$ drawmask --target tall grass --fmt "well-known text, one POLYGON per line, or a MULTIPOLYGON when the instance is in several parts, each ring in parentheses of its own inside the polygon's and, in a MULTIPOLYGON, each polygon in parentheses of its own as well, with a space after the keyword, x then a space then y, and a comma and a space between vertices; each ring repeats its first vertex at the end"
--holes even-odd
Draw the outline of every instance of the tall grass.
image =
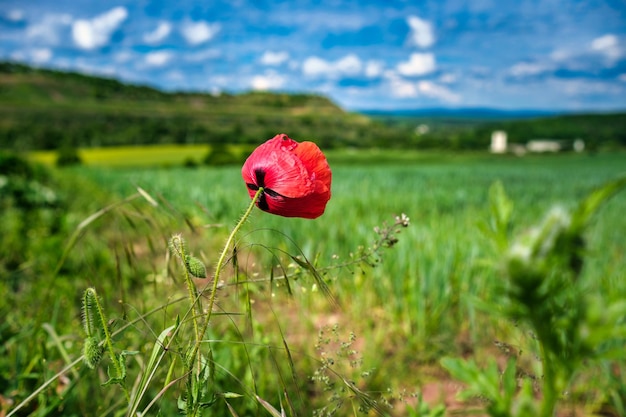
MULTIPOLYGON (((385 257, 383 265, 367 272, 339 270, 330 273, 334 290, 356 317, 362 317, 378 328, 373 330, 381 340, 400 338, 413 349, 417 357, 430 358, 456 349, 455 340, 460 333, 470 330, 471 337, 483 337, 484 329, 471 302, 474 297, 488 295, 491 281, 498 279, 489 260, 493 252, 480 230, 480 224, 489 221, 487 195, 489 186, 499 179, 516 205, 513 224, 523 227, 555 204, 570 206, 596 186, 623 172, 625 156, 620 154, 543 156, 524 158, 501 158, 478 156, 408 160, 401 164, 376 164, 376 157, 351 164, 333 163, 333 196, 324 216, 317 221, 281 218, 257 212, 247 226, 249 242, 262 241, 265 246, 291 250, 295 249, 285 236, 297 243, 307 257, 318 260, 321 265, 342 264, 363 245, 370 245, 374 239, 373 228, 401 213, 407 213, 413 225, 403 232, 400 243, 385 257), (382 311, 387 322, 372 318, 372 311, 382 311)), ((246 202, 245 188, 237 167, 227 168, 109 171, 82 169, 80 174, 90 176, 103 187, 124 195, 139 185, 155 195, 161 194, 176 207, 200 223, 223 225, 215 230, 228 230, 246 202)), ((597 291, 606 291, 615 296, 626 289, 623 278, 626 262, 620 255, 626 243, 620 237, 626 227, 626 219, 622 215, 626 197, 618 196, 604 211, 592 233, 593 265, 584 274, 597 291)))
MULTIPOLYGON (((499 179, 515 205, 511 222, 519 233, 557 203, 570 208, 595 187, 624 173, 624 154, 560 155, 515 158, 480 155, 418 154, 407 152, 400 156, 382 152, 351 153, 346 151, 328 156, 333 174, 333 196, 324 215, 315 221, 281 218, 255 210, 236 238, 238 270, 226 278, 218 303, 219 320, 206 330, 215 362, 220 366, 217 385, 222 393, 243 393, 252 398, 259 392, 286 392, 300 414, 329 399, 307 379, 321 364, 313 358, 325 347, 319 329, 333 323, 357 336, 345 345, 358 350, 367 373, 367 384, 361 381, 361 373, 347 366, 344 370, 359 386, 374 390, 414 390, 433 377, 423 370, 444 355, 491 355, 494 338, 515 344, 516 323, 504 322, 485 308, 502 278, 496 250, 480 230, 491 220, 487 190, 499 179), (381 255, 367 252, 380 236, 374 231, 404 212, 412 224, 398 235, 399 242, 381 255), (317 266, 339 306, 322 297, 319 282, 304 277, 302 265, 285 254, 300 255, 317 266)), ((113 206, 83 229, 58 275, 43 283, 32 281, 21 283, 27 291, 10 299, 13 307, 36 295, 40 303, 34 311, 66 340, 77 341, 78 301, 86 287, 96 286, 118 330, 131 328, 139 335, 134 338, 121 338, 132 345, 121 347, 148 353, 177 316, 186 313, 179 303, 186 290, 173 262, 168 262, 167 241, 175 232, 189 239, 189 250, 212 270, 221 246, 250 201, 238 167, 182 169, 109 169, 84 166, 64 169, 59 175, 66 180, 88 183, 96 200, 89 193, 78 196, 89 214, 102 209, 103 195, 113 193, 117 201, 136 195, 123 206, 113 206), (136 188, 140 187, 159 204, 156 208, 146 203, 136 188)), ((580 277, 589 291, 604 294, 607 300, 618 301, 626 292, 626 242, 623 238, 626 228, 624 192, 608 202, 589 231, 590 258, 580 277)), ((37 324, 12 337, 7 350, 15 362, 26 368, 55 348, 46 345, 34 359, 20 357, 16 342, 34 340, 37 324)), ((85 412, 85 404, 72 404, 77 398, 100 397, 99 404, 117 404, 115 392, 104 392, 97 384, 80 389, 65 405, 85 412)), ((186 346, 180 342, 169 349, 164 362, 173 367, 186 346)), ((8 317, 11 323, 27 323, 28 311, 8 317)), ((84 224, 86 215, 69 214, 67 223, 84 224)), ((16 384, 25 392, 37 385, 25 378, 16 384)), ((240 408, 261 416, 259 403, 240 408)), ((139 356, 129 361, 131 370, 144 366, 139 356)), ((160 400, 161 410, 175 412, 175 406, 160 400)), ((50 375, 37 375, 33 380, 43 381, 50 375)), ((159 390, 149 394, 159 401, 159 390)), ((277 404, 277 397, 265 399, 277 404)))

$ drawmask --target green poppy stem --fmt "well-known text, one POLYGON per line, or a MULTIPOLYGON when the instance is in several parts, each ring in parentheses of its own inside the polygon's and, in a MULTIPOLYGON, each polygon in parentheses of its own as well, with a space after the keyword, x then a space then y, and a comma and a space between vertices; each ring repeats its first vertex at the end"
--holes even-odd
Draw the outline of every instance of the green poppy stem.
POLYGON ((207 311, 207 315, 202 329, 197 340, 191 357, 195 357, 199 350, 201 342, 203 340, 209 325, 214 305, 219 280, 227 255, 236 235, 250 215, 257 201, 263 192, 263 188, 261 186, 254 196, 248 208, 230 234, 227 240, 217 263, 207 311))

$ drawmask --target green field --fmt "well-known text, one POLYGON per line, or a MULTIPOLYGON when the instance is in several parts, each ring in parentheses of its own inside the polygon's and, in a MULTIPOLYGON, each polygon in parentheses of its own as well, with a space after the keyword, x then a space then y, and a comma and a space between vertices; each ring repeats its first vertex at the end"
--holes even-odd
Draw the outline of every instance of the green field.
MULTIPOLYGON (((84 148, 77 151, 81 164, 92 167, 113 168, 153 168, 174 167, 182 165, 189 160, 200 165, 207 153, 212 150, 212 145, 182 145, 164 144, 162 145, 126 146, 84 148)), ((407 164, 441 162, 457 160, 474 160, 484 158, 484 152, 456 154, 445 151, 425 151, 390 150, 373 148, 356 150, 345 149, 327 152, 328 156, 332 162, 342 165, 377 164, 407 164)), ((50 166, 56 165, 59 154, 55 149, 46 151, 31 151, 25 154, 30 161, 50 166)), ((225 148, 242 162, 253 148, 245 145, 230 145, 225 148)))
MULTIPOLYGON (((162 145, 158 146, 142 146, 98 148, 85 149, 77 152, 83 164, 87 165, 113 167, 128 166, 133 166, 137 167, 146 166, 152 167, 156 166, 179 165, 183 164, 185 161, 190 160, 200 163, 203 156, 205 156, 209 148, 205 145, 162 145)), ((33 161, 49 165, 54 165, 57 160, 57 152, 53 151, 38 151, 29 153, 29 158, 33 161)))
MULTIPOLYGON (((215 321, 209 328, 212 359, 218 366, 211 387, 218 393, 238 393, 241 398, 219 396, 205 415, 229 415, 228 403, 240 415, 268 415, 253 394, 296 415, 311 415, 311 409, 328 406, 324 415, 357 415, 359 396, 336 377, 341 374, 380 403, 381 392, 394 406, 389 415, 432 415, 414 411, 417 391, 432 407, 439 403, 456 404, 445 388, 452 378, 439 364, 441 357, 468 357, 482 364, 492 357, 507 358, 501 347, 520 349, 519 359, 530 373, 539 373, 533 336, 525 325, 506 316, 500 292, 505 259, 483 230, 494 221, 490 206, 489 188, 499 180, 514 205, 509 234, 516 237, 540 222, 554 205, 570 210, 597 187, 626 174, 626 153, 541 155, 521 158, 478 153, 464 154, 337 150, 327 154, 333 173, 332 197, 324 215, 316 220, 282 218, 255 210, 237 237, 237 276, 230 267, 218 294, 215 321), (396 236, 399 242, 357 262, 377 241, 376 227, 390 225, 404 212, 411 223, 396 236), (319 283, 288 255, 304 256, 316 266, 337 303, 323 296, 319 283), (318 377, 325 356, 333 356, 334 382, 318 377), (322 326, 331 325, 321 337, 322 326)), ((185 314, 189 307, 176 299, 186 295, 182 270, 168 253, 167 240, 181 232, 191 252, 212 270, 228 234, 250 202, 238 166, 183 168, 139 168, 141 158, 160 165, 178 164, 190 155, 170 148, 163 159, 145 149, 120 157, 121 148, 113 148, 109 157, 101 148, 82 152, 86 165, 56 170, 45 185, 54 191, 63 205, 19 211, 8 204, 2 225, 2 249, 11 255, 3 261, 2 342, 0 397, 19 402, 82 353, 80 296, 87 287, 95 287, 117 331, 116 349, 140 352, 128 358, 128 384, 132 386, 149 357, 158 334, 185 314), (105 207, 98 217, 85 220, 105 207)), ((621 302, 626 292, 626 192, 622 190, 599 210, 585 230, 586 260, 577 282, 588 296, 606 306, 621 302)), ((106 360, 99 373, 78 365, 25 408, 38 415, 78 415, 118 415, 125 402, 118 386, 103 387, 106 360)), ((626 404, 626 352, 622 345, 613 359, 587 363, 572 379, 560 409, 587 415, 600 409, 617 416, 626 404)), ((148 415, 173 415, 183 383, 166 385, 180 375, 181 353, 188 347, 182 339, 165 355, 141 406, 158 399, 148 415)), ((33 159, 51 162, 51 157, 37 153, 33 159)))

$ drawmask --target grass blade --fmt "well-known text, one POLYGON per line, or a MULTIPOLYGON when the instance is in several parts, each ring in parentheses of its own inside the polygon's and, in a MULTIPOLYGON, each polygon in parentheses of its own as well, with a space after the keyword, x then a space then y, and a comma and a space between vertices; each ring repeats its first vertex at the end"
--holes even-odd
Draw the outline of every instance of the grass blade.
POLYGON ((155 342, 151 356, 142 374, 142 377, 138 386, 132 398, 130 406, 128 410, 127 416, 135 416, 140 402, 157 370, 158 366, 165 355, 167 351, 164 347, 165 343, 163 342, 170 332, 174 331, 178 324, 175 324, 162 331, 155 342))

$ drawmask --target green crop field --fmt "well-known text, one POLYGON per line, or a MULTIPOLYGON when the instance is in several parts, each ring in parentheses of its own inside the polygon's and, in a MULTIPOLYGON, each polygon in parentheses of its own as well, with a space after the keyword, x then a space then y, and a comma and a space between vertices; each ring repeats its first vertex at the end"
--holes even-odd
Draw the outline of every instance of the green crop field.
MULTIPOLYGON (((206 342, 207 362, 211 362, 210 399, 206 415, 268 415, 264 400, 291 415, 354 415, 373 398, 384 415, 433 416, 438 403, 448 407, 448 413, 461 413, 482 405, 478 394, 464 407, 454 396, 460 383, 440 365, 441 358, 467 358, 485 366, 495 356, 501 366, 517 351, 517 363, 535 387, 534 398, 548 397, 549 389, 541 390, 542 373, 532 325, 507 314, 508 302, 501 291, 506 277, 506 253, 487 232, 494 224, 494 184, 500 182, 513 205, 506 232, 512 243, 542 221, 555 206, 570 212, 595 189, 626 174, 626 153, 540 155, 527 157, 369 150, 337 150, 327 154, 333 173, 332 197, 323 216, 315 220, 284 218, 254 210, 236 237, 237 253, 229 252, 206 342), (406 228, 395 220, 404 213, 411 221, 406 228), (318 277, 308 274, 308 265, 316 266, 318 277), (324 282, 332 295, 324 297, 324 282)), ((8 255, 2 263, 1 340, 0 410, 9 410, 52 379, 17 415, 95 415, 124 415, 124 397, 119 386, 104 386, 108 359, 94 372, 79 362, 57 379, 55 374, 82 355, 81 295, 93 286, 113 325, 116 352, 128 351, 126 384, 132 398, 141 382, 142 369, 155 369, 139 409, 151 408, 147 415, 175 415, 186 390, 180 368, 194 332, 186 298, 184 271, 167 248, 169 239, 179 233, 186 241, 186 250, 213 272, 224 243, 250 201, 238 167, 153 168, 130 162, 146 158, 158 165, 173 165, 202 151, 178 156, 172 147, 162 159, 146 149, 120 157, 123 148, 112 148, 110 156, 95 148, 100 160, 83 152, 85 165, 56 170, 43 184, 56 201, 20 212, 5 201, 2 249, 8 255), (188 327, 165 352, 159 366, 150 367, 149 359, 161 331, 180 321, 188 327)), ((577 287, 590 300, 589 317, 608 320, 616 310, 617 324, 603 338, 618 337, 611 357, 586 361, 567 379, 568 395, 559 397, 559 411, 588 415, 599 410, 616 416, 626 408, 626 377, 624 316, 619 313, 626 291, 626 190, 622 190, 599 207, 584 229, 585 261, 574 285, 558 287, 563 294, 574 294, 577 287)), ((33 159, 51 162, 53 157, 37 154, 33 159)), ((197 288, 205 289, 209 280, 198 279, 197 288)), ((557 306, 569 310, 568 298, 557 306)))
MULTIPOLYGON (((156 166, 179 165, 183 164, 187 160, 192 160, 199 163, 204 155, 208 152, 208 146, 204 145, 161 145, 155 146, 112 147, 104 148, 95 148, 85 149, 78 152, 78 156, 85 165, 104 166, 110 167, 131 166, 139 167, 144 166, 152 167, 156 166)), ((49 165, 54 165, 57 160, 57 152, 53 151, 36 151, 29 154, 30 159, 37 162, 49 165)))

